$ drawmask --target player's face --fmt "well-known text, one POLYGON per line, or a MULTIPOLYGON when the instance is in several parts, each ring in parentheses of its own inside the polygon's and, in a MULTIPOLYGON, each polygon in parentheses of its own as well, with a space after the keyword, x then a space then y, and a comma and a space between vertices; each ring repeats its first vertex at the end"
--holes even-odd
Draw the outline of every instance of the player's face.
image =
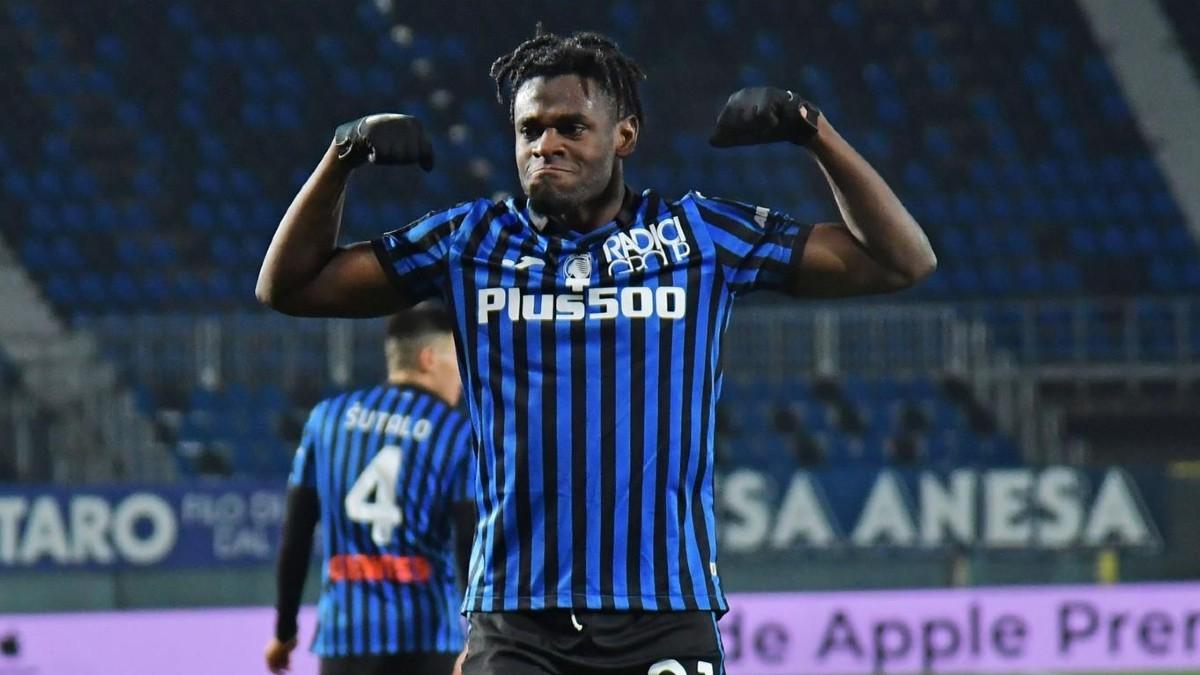
POLYGON ((636 136, 636 125, 631 118, 617 121, 612 99, 593 81, 586 82, 576 74, 549 77, 535 77, 523 83, 514 97, 515 156, 521 184, 534 209, 542 213, 554 215, 567 212, 600 196, 612 180, 615 160, 631 153, 636 136))

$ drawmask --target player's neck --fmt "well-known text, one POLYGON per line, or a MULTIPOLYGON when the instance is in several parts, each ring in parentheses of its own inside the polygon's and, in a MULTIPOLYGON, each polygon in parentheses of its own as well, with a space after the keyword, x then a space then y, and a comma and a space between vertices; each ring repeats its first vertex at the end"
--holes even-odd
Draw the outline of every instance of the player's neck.
POLYGON ((428 373, 409 371, 390 371, 387 380, 388 384, 396 386, 411 386, 422 389, 433 394, 448 404, 452 405, 451 396, 445 391, 446 387, 440 386, 440 382, 433 375, 428 373))
POLYGON ((551 216, 565 227, 579 233, 587 233, 615 220, 622 207, 625 189, 622 168, 619 162, 615 167, 609 183, 603 192, 594 199, 562 214, 555 214, 551 216))

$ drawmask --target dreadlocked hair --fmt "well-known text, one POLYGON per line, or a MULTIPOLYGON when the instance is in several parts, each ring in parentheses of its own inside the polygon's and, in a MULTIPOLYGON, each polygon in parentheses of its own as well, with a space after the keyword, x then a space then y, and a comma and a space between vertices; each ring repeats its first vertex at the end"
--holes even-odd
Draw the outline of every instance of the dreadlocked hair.
POLYGON ((534 37, 522 43, 511 52, 496 59, 491 66, 490 75, 496 82, 497 100, 504 105, 506 96, 511 121, 513 117, 514 94, 525 81, 538 76, 549 77, 570 74, 593 80, 615 101, 618 117, 634 116, 642 126, 645 120, 637 85, 646 75, 633 60, 621 52, 615 41, 596 32, 577 32, 565 37, 545 31, 539 21, 534 37))

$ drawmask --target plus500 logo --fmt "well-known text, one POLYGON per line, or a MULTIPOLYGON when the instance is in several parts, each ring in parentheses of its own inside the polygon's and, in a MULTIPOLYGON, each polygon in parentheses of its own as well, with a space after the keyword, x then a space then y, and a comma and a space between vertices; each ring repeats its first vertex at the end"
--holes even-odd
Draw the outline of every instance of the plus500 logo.
POLYGON ((680 287, 640 287, 612 288, 589 288, 586 293, 570 294, 527 294, 516 288, 493 288, 478 290, 477 317, 480 324, 488 323, 493 315, 506 316, 511 320, 542 321, 548 320, 577 321, 588 319, 639 318, 655 317, 667 319, 680 319, 686 314, 686 290, 680 287))

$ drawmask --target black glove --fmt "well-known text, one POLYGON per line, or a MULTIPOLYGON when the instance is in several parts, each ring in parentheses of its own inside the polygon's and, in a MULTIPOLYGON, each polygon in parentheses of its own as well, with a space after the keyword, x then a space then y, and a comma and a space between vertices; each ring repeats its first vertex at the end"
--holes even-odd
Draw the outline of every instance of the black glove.
POLYGON ((800 98, 793 92, 771 87, 752 87, 739 90, 730 96, 718 117, 715 131, 708 142, 715 147, 727 147, 787 141, 802 145, 806 144, 817 134, 820 111, 816 106, 800 98))
POLYGON ((408 115, 386 113, 370 115, 342 124, 336 129, 334 141, 338 151, 338 158, 355 168, 368 161, 381 165, 403 165, 417 163, 426 171, 433 170, 434 156, 430 140, 423 130, 419 119, 408 115))

